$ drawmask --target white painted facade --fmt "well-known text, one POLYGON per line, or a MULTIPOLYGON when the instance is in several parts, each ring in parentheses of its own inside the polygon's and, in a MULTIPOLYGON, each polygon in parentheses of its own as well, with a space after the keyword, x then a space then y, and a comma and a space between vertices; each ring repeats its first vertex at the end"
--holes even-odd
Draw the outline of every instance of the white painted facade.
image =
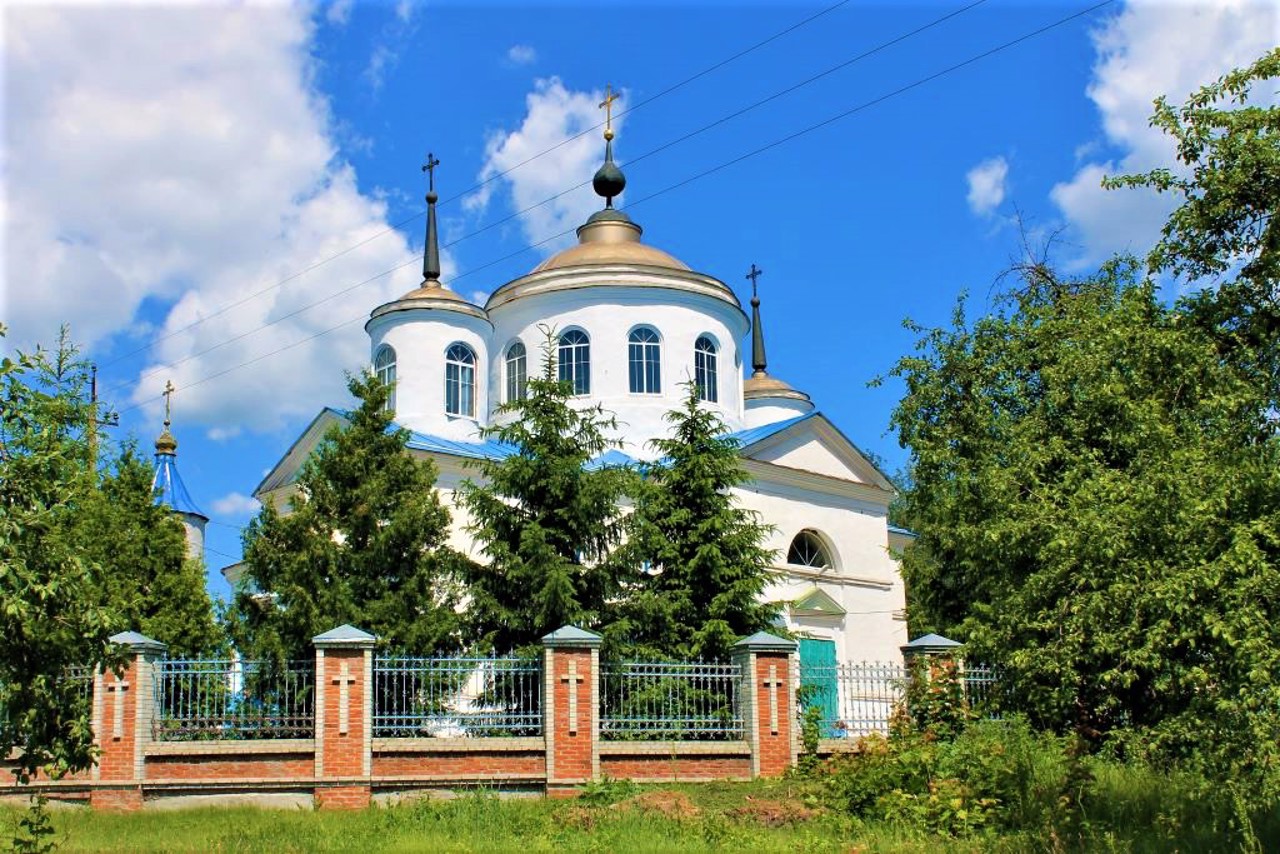
MULTIPOLYGON (((734 493, 742 506, 773 527, 768 545, 775 550, 775 580, 765 595, 784 604, 785 626, 801 636, 833 642, 837 661, 899 661, 906 640, 905 594, 894 550, 907 545, 909 535, 889 529, 886 512, 893 493, 889 481, 801 393, 765 372, 762 343, 749 340, 752 325, 730 287, 639 241, 640 229, 615 211, 604 211, 578 230, 580 243, 494 291, 484 307, 471 305, 431 278, 405 297, 374 309, 368 325, 371 364, 385 345, 396 350, 396 422, 418 434, 410 451, 435 460, 440 475, 437 487, 453 515, 452 546, 480 561, 484 558, 466 532, 467 516, 453 498, 460 479, 477 476, 467 458, 484 454, 480 429, 498 417, 508 389, 506 353, 517 340, 525 346, 527 374, 538 375, 547 334, 581 330, 590 338, 590 391, 574 399, 583 406, 599 404, 619 419, 618 449, 635 459, 653 458, 650 441, 669 430, 663 416, 682 403, 685 383, 694 377, 694 342, 704 335, 716 345, 716 396, 708 403, 740 438, 743 463, 752 480, 734 493), (474 416, 447 413, 445 353, 455 343, 464 343, 475 353, 474 416), (653 330, 660 340, 660 387, 655 393, 634 392, 630 387, 628 335, 640 325, 653 330), (828 567, 788 563, 789 548, 802 531, 824 546, 828 567), (817 590, 827 595, 821 613, 791 606, 817 590), (744 348, 752 353, 756 373, 744 378, 744 348)), ((326 409, 256 489, 256 497, 284 508, 299 466, 340 414, 326 409)))

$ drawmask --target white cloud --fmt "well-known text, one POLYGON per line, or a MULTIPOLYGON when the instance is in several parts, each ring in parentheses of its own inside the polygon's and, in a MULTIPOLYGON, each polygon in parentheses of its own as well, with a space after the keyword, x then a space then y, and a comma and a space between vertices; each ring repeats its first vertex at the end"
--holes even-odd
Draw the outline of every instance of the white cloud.
POLYGON ((339 27, 344 26, 349 22, 352 9, 354 4, 354 0, 334 0, 328 7, 326 11, 326 20, 331 24, 339 27))
POLYGON ((387 72, 393 69, 399 63, 399 52, 389 44, 385 43, 375 45, 363 74, 364 78, 374 90, 380 89, 384 83, 387 72))
MULTIPOLYGON (((538 205, 518 216, 526 240, 535 244, 562 232, 570 232, 540 247, 547 254, 573 242, 572 231, 602 204, 588 184, 603 157, 603 144, 599 134, 591 133, 566 141, 599 123, 602 117, 598 105, 604 96, 601 91, 569 91, 558 78, 539 79, 526 98, 527 112, 518 130, 493 134, 487 143, 485 163, 478 178, 489 183, 464 200, 464 208, 473 214, 483 211, 499 187, 510 191, 510 203, 517 212, 538 205), (584 181, 589 182, 544 204, 539 203, 564 191, 570 185, 584 181), (544 151, 548 152, 534 163, 515 168, 544 151), (515 170, 491 181, 503 172, 515 170)), ((614 106, 615 115, 626 108, 622 98, 614 106)), ((621 119, 616 117, 613 124, 621 127, 621 119)))
POLYGON ((976 214, 982 216, 990 216, 1005 198, 1009 165, 1003 155, 982 161, 965 174, 968 185, 967 199, 970 209, 976 214))
POLYGON ((1175 201, 1143 190, 1102 190, 1100 183, 1102 176, 1146 171, 1152 168, 1174 166, 1174 147, 1164 134, 1148 125, 1153 99, 1162 94, 1178 105, 1190 92, 1235 67, 1249 64, 1273 45, 1280 20, 1275 6, 1253 0, 1223 0, 1185 4, 1144 0, 1132 3, 1093 34, 1097 58, 1088 94, 1099 109, 1105 141, 1119 151, 1112 159, 1084 162, 1071 180, 1055 185, 1050 197, 1072 225, 1083 251, 1080 264, 1094 263, 1117 251, 1130 250, 1143 254, 1154 242, 1175 201))
POLYGON ((395 11, 396 17, 403 22, 408 22, 411 18, 414 12, 413 5, 411 0, 401 0, 396 4, 395 11))
POLYGON ((261 507, 260 503, 253 498, 234 491, 214 500, 211 504, 212 511, 219 516, 230 517, 241 517, 255 514, 261 507))
POLYGON ((181 7, 21 6, 5 10, 6 116, 10 133, 6 135, 4 233, 10 251, 5 257, 4 315, 17 343, 51 339, 59 323, 70 321, 76 339, 91 346, 136 327, 146 314, 162 313, 159 334, 177 333, 153 345, 142 381, 103 370, 104 397, 114 403, 149 401, 172 378, 182 415, 225 437, 241 429, 268 430, 346 398, 342 372, 365 364, 368 345, 360 324, 371 307, 417 285, 416 254, 398 232, 386 234, 273 290, 279 282, 387 228, 385 204, 360 193, 352 169, 337 156, 326 103, 311 90, 310 19, 299 7, 217 6, 181 7), (295 316, 287 316, 310 303, 400 264, 399 271, 295 316), (266 288, 268 292, 216 317, 216 311, 266 288), (203 382, 205 378, 260 356, 252 366, 203 382), (305 343, 271 356, 271 352, 301 340, 305 343), (339 331, 306 340, 349 320, 339 331))
POLYGON ((507 56, 508 61, 516 65, 526 65, 534 63, 537 58, 537 51, 531 46, 523 44, 517 44, 508 49, 507 56))

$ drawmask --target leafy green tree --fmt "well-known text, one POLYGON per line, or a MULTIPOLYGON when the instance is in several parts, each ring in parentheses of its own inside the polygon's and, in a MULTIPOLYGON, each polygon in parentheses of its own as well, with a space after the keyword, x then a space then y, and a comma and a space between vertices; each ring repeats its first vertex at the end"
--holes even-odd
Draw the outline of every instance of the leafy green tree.
POLYGON ((1159 97, 1151 123, 1176 140, 1180 172, 1163 167, 1143 174, 1114 177, 1104 182, 1109 187, 1149 187, 1180 198, 1180 205, 1169 218, 1149 261, 1153 271, 1170 273, 1189 285, 1213 284, 1184 301, 1190 318, 1213 330, 1222 354, 1246 370, 1265 396, 1266 406, 1280 406, 1280 225, 1274 217, 1280 205, 1280 104, 1275 101, 1276 84, 1280 79, 1280 48, 1275 48, 1248 67, 1234 71, 1197 91, 1178 109, 1159 97))
POLYGON ((682 407, 667 414, 671 435, 651 442, 662 458, 646 470, 646 478, 637 491, 635 512, 628 518, 628 560, 656 571, 629 598, 627 608, 631 621, 628 639, 640 648, 676 659, 727 659, 733 644, 742 637, 771 627, 779 607, 760 601, 774 553, 763 545, 770 529, 753 512, 738 506, 730 490, 748 479, 740 463, 737 442, 725 435, 725 425, 713 409, 701 403, 696 384, 689 383, 682 407))
POLYGON ((108 641, 114 617, 97 597, 96 566, 71 534, 93 484, 88 432, 98 422, 87 398, 87 365, 78 359, 64 331, 57 349, 0 359, 0 638, 0 756, 17 750, 15 774, 24 781, 40 768, 55 776, 89 767, 94 755, 89 696, 84 678, 69 678, 76 670, 101 662, 118 666, 121 654, 108 641))
POLYGON ((377 635, 382 645, 395 651, 421 654, 456 649, 459 643, 457 569, 463 558, 446 545, 450 517, 434 489, 436 474, 431 462, 413 458, 407 450, 408 431, 392 428, 392 415, 385 407, 390 390, 371 375, 350 378, 347 386, 360 403, 347 426, 333 428, 302 467, 287 515, 268 502, 251 522, 244 537, 247 586, 237 592, 229 617, 233 637, 246 655, 276 660, 311 656, 311 637, 347 622, 377 635))
POLYGON ((471 517, 470 529, 488 562, 469 566, 464 573, 469 598, 467 617, 473 638, 499 652, 529 647, 544 635, 567 624, 604 632, 609 643, 617 634, 617 601, 637 572, 612 558, 622 533, 622 502, 635 475, 622 467, 594 467, 587 464, 614 445, 606 435, 617 423, 598 406, 574 407, 571 383, 557 379, 555 337, 547 330, 541 375, 529 377, 526 397, 503 404, 499 419, 483 433, 512 447, 511 455, 479 464, 481 482, 464 481, 459 494, 471 517))
POLYGON ((969 657, 1003 665, 1005 695, 1042 724, 1174 759, 1203 761, 1220 774, 1256 774, 1273 782, 1280 741, 1280 688, 1271 676, 1280 666, 1274 628, 1280 618, 1280 445, 1275 436, 1259 443, 1257 392, 1246 372, 1220 358, 1213 336, 1158 300, 1153 284, 1139 280, 1137 261, 1122 258, 1088 279, 1065 280, 1041 263, 1026 266, 1024 287, 999 311, 970 323, 958 308, 951 329, 921 330, 916 354, 901 359, 894 370, 908 389, 892 418, 901 442, 911 453, 911 481, 904 493, 903 519, 921 538, 903 561, 914 630, 934 629, 969 642, 969 657))
POLYGON ((87 558, 102 569, 97 579, 100 600, 114 612, 116 631, 135 630, 168 644, 168 654, 182 657, 213 653, 224 641, 214 618, 212 603, 206 589, 203 560, 188 557, 184 528, 171 509, 155 503, 152 489, 153 467, 137 454, 135 446, 126 443, 101 477, 97 488, 90 493, 75 521, 75 535, 87 558))

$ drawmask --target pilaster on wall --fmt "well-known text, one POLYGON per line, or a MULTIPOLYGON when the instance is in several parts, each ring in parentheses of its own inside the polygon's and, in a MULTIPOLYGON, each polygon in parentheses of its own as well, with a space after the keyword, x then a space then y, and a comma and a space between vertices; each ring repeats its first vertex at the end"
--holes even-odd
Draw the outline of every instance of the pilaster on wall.
POLYGON ((798 735, 795 712, 794 655, 797 643, 760 632, 737 643, 733 649, 733 659, 743 670, 743 714, 747 740, 751 746, 752 776, 774 777, 783 775, 795 761, 798 735))
POLYGON ((143 805, 142 787, 145 774, 145 745, 152 735, 154 716, 154 681, 157 662, 166 649, 165 644, 135 632, 123 632, 109 638, 112 642, 129 648, 129 658, 121 674, 108 670, 96 674, 94 681, 95 738, 101 752, 94 776, 96 784, 91 792, 90 800, 94 809, 137 810, 143 805))
POLYGON ((316 650, 315 701, 315 795, 317 806, 323 809, 360 809, 368 806, 371 799, 372 749, 373 652, 376 637, 348 624, 312 638, 316 650))
POLYGON ((571 626, 565 626, 543 637, 544 653, 544 675, 543 706, 546 752, 547 794, 552 797, 572 794, 575 787, 598 778, 600 771, 599 742, 599 650, 603 639, 599 635, 571 626))

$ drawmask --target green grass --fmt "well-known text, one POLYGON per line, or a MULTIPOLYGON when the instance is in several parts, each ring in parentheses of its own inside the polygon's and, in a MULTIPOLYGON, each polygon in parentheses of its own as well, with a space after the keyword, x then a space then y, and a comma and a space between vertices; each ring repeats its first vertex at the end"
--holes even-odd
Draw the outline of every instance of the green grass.
MULTIPOLYGON (((426 800, 348 813, 244 808, 201 808, 121 814, 97 813, 78 808, 52 811, 61 851, 166 852, 380 852, 642 852, 814 852, 916 854, 927 852, 1045 852, 1060 850, 1140 852, 1241 850, 1221 833, 1222 816, 1201 815, 1195 787, 1175 779, 1154 780, 1148 775, 1113 766, 1099 774, 1098 793, 1106 796, 1087 828, 1084 847, 1060 849, 1046 832, 991 834, 967 840, 946 839, 886 823, 866 823, 823 806, 823 789, 820 781, 799 779, 754 782, 638 787, 623 783, 596 785, 586 799, 556 802, 539 798, 499 799, 489 794, 466 794, 452 800, 426 800)), ((1280 822, 1273 814, 1253 823, 1266 851, 1280 841, 1280 822)), ((0 849, 12 834, 21 810, 0 806, 0 849)))

